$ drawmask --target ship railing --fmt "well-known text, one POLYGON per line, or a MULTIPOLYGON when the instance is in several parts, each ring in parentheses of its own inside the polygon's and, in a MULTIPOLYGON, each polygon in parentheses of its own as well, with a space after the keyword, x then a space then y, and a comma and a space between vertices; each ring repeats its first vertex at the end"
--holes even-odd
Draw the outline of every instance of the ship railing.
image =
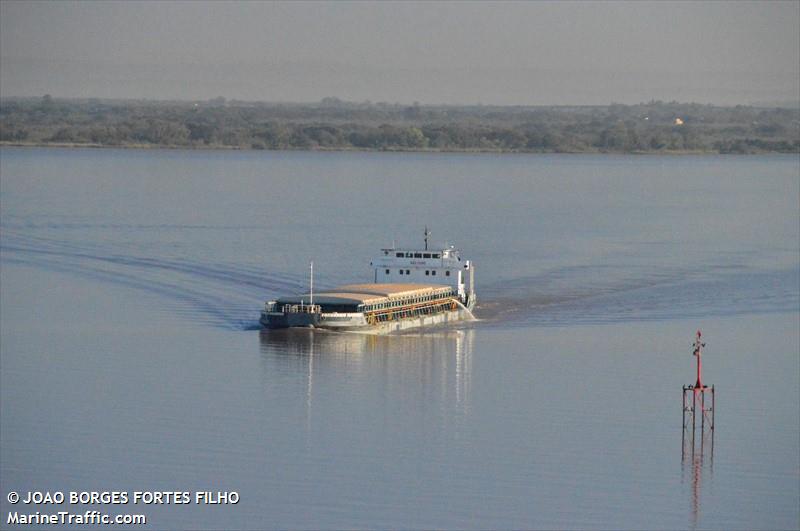
POLYGON ((307 304, 291 305, 288 304, 283 306, 283 313, 307 313, 311 314, 316 313, 321 313, 321 305, 305 305, 307 304))
POLYGON ((454 311, 458 309, 456 299, 451 297, 443 300, 431 301, 421 304, 415 304, 368 312, 364 313, 368 323, 373 324, 379 322, 395 320, 433 314, 443 311, 454 311))

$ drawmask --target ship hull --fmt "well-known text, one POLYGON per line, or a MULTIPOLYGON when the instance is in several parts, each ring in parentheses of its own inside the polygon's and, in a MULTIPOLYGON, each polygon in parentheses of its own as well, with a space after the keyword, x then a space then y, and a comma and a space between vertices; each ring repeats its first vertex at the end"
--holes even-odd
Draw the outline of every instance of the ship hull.
POLYGON ((280 328, 305 327, 318 327, 320 314, 300 313, 272 313, 262 312, 260 322, 262 326, 273 329, 280 328))
POLYGON ((290 314, 262 312, 260 321, 262 326, 269 329, 300 327, 308 327, 319 328, 337 331, 376 334, 380 335, 400 332, 405 330, 446 325, 461 321, 475 320, 471 310, 474 304, 468 306, 458 303, 456 309, 432 314, 416 316, 380 322, 368 323, 363 313, 343 314, 290 314))
POLYGON ((462 321, 475 320, 472 314, 467 308, 461 307, 456 310, 443 312, 437 314, 406 318, 394 321, 378 323, 374 325, 367 325, 367 327, 352 330, 378 334, 387 334, 399 332, 406 330, 440 326, 444 326, 462 321))

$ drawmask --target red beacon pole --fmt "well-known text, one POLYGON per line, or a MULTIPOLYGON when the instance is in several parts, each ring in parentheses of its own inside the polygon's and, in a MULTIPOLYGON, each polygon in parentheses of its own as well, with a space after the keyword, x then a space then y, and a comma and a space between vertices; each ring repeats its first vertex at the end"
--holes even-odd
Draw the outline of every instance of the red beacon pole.
POLYGON ((702 331, 697 330, 692 353, 696 358, 696 381, 694 385, 683 385, 683 430, 685 439, 687 430, 691 427, 691 437, 694 442, 695 428, 699 419, 702 444, 702 434, 706 431, 706 423, 712 435, 712 449, 713 447, 714 413, 715 409, 715 389, 713 385, 709 387, 702 382, 702 349, 707 345, 702 340, 702 331), (706 406, 706 394, 710 394, 711 402, 710 407, 706 406))
POLYGON ((702 353, 702 348, 706 345, 700 341, 702 335, 700 330, 697 330, 695 342, 693 346, 694 347, 693 354, 697 359, 697 379, 694 388, 696 392, 703 389, 702 380, 702 363, 701 359, 702 353))

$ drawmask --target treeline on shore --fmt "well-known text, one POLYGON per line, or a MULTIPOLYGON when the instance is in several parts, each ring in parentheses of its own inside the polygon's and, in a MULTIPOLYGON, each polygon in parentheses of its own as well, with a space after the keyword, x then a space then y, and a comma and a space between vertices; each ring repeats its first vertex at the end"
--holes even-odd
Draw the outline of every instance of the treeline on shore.
POLYGON ((0 100, 0 142, 5 144, 146 147, 217 148, 287 150, 330 150, 465 151, 559 153, 800 153, 800 108, 730 107, 655 101, 638 105, 578 106, 459 106, 346 102, 329 97, 316 104, 288 104, 227 101, 223 98, 200 102, 129 100, 89 100, 55 99, 48 95, 41 98, 11 98, 0 100))

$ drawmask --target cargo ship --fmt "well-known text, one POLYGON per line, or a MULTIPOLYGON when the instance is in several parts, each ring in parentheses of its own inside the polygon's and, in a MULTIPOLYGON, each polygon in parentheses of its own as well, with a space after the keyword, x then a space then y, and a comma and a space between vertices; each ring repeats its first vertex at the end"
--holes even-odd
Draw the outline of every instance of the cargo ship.
POLYGON ((382 334, 473 319, 472 311, 476 304, 474 265, 468 260, 462 260, 461 252, 452 246, 428 250, 428 234, 426 229, 424 249, 382 248, 379 254, 370 264, 373 271, 373 282, 345 285, 315 293, 313 289, 313 263, 311 267, 310 292, 292 296, 282 297, 266 302, 260 318, 261 325, 268 328, 312 327, 341 331, 352 331, 382 334))

